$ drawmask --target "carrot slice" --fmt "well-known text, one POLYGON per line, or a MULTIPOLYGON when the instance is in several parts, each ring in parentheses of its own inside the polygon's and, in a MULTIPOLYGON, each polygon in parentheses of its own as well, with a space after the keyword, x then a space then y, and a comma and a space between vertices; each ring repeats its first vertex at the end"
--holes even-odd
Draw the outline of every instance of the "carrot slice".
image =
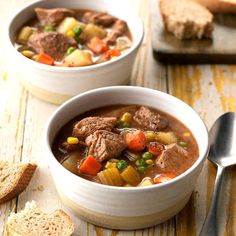
POLYGON ((37 62, 49 65, 53 65, 54 63, 54 59, 49 55, 45 53, 41 53, 37 55, 36 60, 37 62))
POLYGON ((109 56, 112 57, 116 57, 121 55, 120 51, 116 49, 113 49, 109 50, 105 53, 108 58, 109 56))
POLYGON ((102 166, 92 155, 89 155, 82 163, 79 168, 80 172, 85 174, 92 175, 96 175, 98 173, 102 166))
POLYGON ((109 49, 107 44, 99 38, 97 37, 93 37, 87 45, 90 50, 91 50, 95 53, 100 54, 105 52, 109 49))
POLYGON ((146 139, 145 135, 143 131, 137 130, 139 131, 130 132, 125 135, 125 140, 129 149, 135 151, 140 151, 144 149, 146 145, 146 139))
POLYGON ((159 174, 154 177, 153 181, 156 185, 157 184, 161 183, 166 182, 176 177, 176 175, 172 173, 161 173, 163 174, 159 174))
POLYGON ((151 142, 147 145, 148 151, 148 152, 156 156, 159 156, 162 152, 164 149, 163 145, 159 143, 155 142, 151 142))

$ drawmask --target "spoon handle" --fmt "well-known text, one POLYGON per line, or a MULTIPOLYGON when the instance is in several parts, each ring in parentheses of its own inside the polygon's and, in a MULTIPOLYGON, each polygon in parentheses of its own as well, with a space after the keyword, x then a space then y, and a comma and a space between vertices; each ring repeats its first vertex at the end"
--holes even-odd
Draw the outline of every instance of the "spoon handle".
POLYGON ((209 209, 208 214, 203 225, 203 227, 199 235, 200 236, 216 236, 218 235, 218 231, 217 227, 218 223, 217 215, 218 209, 218 201, 219 199, 222 182, 223 179, 224 167, 218 166, 217 173, 216 177, 215 184, 214 192, 213 192, 211 204, 209 209))

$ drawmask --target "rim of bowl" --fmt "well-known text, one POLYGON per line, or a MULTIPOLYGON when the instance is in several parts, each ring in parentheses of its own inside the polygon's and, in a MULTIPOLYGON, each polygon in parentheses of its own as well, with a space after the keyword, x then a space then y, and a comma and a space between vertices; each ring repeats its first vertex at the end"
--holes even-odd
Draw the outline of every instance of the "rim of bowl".
MULTIPOLYGON (((25 4, 19 9, 14 12, 7 25, 7 41, 10 45, 12 51, 13 49, 14 51, 19 58, 25 61, 25 63, 29 63, 32 66, 37 67, 40 69, 52 72, 73 72, 91 70, 95 70, 101 67, 104 67, 117 63, 125 57, 135 52, 140 46, 144 37, 144 28, 143 23, 140 17, 132 11, 131 12, 127 12, 127 14, 131 15, 137 22, 137 26, 139 27, 141 35, 138 35, 136 42, 134 42, 130 48, 123 54, 116 58, 116 59, 101 63, 87 66, 79 67, 69 67, 51 66, 36 62, 22 55, 14 46, 14 45, 11 40, 10 35, 10 29, 13 22, 17 16, 21 14, 21 12, 35 4, 45 1, 46 0, 35 0, 35 1, 25 4)), ((106 2, 106 4, 111 5, 111 4, 106 2)), ((132 36, 132 29, 130 29, 131 33, 132 36)))
MULTIPOLYGON (((96 187, 103 189, 111 189, 115 191, 132 191, 136 192, 143 191, 148 191, 153 190, 157 188, 162 188, 179 181, 185 177, 195 169, 205 158, 209 150, 209 144, 208 131, 206 125, 195 110, 187 104, 181 100, 171 95, 161 91, 153 89, 136 86, 110 86, 108 87, 98 88, 80 94, 68 100, 57 108, 50 117, 47 122, 45 127, 44 136, 44 144, 51 155, 46 158, 53 158, 53 161, 57 168, 59 168, 66 173, 76 180, 78 178, 84 183, 93 185, 96 187), (165 97, 166 98, 173 100, 185 106, 192 111, 202 124, 202 131, 204 136, 206 136, 207 140, 202 156, 199 156, 192 166, 184 172, 178 176, 166 182, 149 186, 141 187, 143 186, 129 187, 124 187, 105 185, 93 182, 85 179, 79 176, 74 174, 62 166, 53 154, 52 149, 49 143, 49 132, 51 124, 56 116, 57 116, 61 109, 70 105, 70 103, 80 98, 88 95, 94 93, 110 90, 110 91, 118 89, 127 90, 127 92, 131 90, 138 92, 142 90, 147 92, 156 92, 165 97)), ((70 118, 73 119, 73 117, 70 118)))

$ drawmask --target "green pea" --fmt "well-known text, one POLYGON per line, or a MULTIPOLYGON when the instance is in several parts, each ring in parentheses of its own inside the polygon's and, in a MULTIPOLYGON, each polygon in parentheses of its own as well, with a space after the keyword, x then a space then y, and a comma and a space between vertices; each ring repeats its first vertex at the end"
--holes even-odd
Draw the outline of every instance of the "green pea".
POLYGON ((182 141, 180 141, 179 144, 180 146, 186 148, 188 146, 186 142, 182 141))
POLYGON ((146 164, 146 163, 144 159, 139 159, 134 163, 138 166, 145 166, 146 164))
POLYGON ((116 166, 120 171, 123 170, 128 166, 127 161, 123 160, 119 160, 116 165, 116 166))
POLYGON ((145 173, 146 169, 146 167, 142 166, 138 166, 137 168, 138 172, 139 172, 143 174, 145 173))
POLYGON ((52 25, 48 25, 44 27, 44 31, 47 32, 51 32, 55 31, 55 29, 52 25))
POLYGON ((67 50, 66 54, 69 55, 74 51, 75 51, 75 48, 73 47, 69 47, 67 50))
POLYGON ((147 160, 148 159, 152 159, 153 157, 154 156, 150 153, 148 152, 144 152, 146 153, 143 153, 142 158, 147 160))

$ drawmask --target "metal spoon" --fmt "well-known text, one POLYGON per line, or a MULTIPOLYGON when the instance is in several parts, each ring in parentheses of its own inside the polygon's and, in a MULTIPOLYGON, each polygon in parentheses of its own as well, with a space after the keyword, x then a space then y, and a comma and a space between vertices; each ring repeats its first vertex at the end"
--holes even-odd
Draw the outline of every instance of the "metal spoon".
POLYGON ((216 120, 210 131, 209 136, 210 146, 210 150, 208 158, 209 160, 217 165, 217 173, 215 183, 215 188, 212 196, 212 200, 209 211, 199 236, 219 236, 218 229, 218 216, 220 215, 218 201, 222 183, 223 175, 225 168, 236 164, 236 113, 229 112, 224 114, 216 120))

